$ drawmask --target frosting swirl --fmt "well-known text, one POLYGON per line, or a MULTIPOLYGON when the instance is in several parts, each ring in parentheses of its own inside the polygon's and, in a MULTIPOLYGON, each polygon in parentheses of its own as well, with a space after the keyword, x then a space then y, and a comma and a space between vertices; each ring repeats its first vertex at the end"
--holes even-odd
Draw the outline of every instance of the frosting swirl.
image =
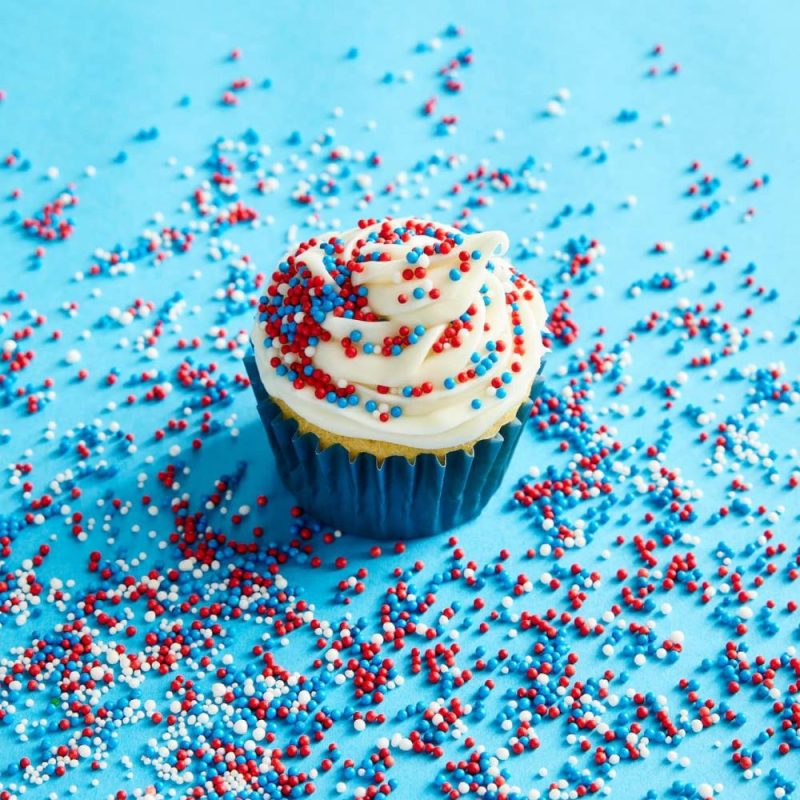
POLYGON ((303 419, 336 435, 390 442, 424 450, 454 448, 480 438, 525 400, 545 350, 541 336, 547 313, 534 282, 514 270, 506 257, 508 237, 500 231, 465 234, 452 227, 412 218, 361 221, 356 229, 309 239, 277 266, 265 295, 261 297, 252 336, 260 377, 267 391, 303 419))

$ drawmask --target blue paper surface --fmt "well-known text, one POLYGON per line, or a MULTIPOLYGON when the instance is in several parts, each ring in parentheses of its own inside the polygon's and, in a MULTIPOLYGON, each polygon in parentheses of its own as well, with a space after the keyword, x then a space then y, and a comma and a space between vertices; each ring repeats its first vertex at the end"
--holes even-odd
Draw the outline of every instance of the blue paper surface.
MULTIPOLYGON (((520 267, 535 279, 559 274, 551 255, 582 234, 602 242, 604 271, 567 287, 587 359, 604 325, 606 342, 617 342, 654 311, 676 316, 680 298, 726 305, 737 325, 753 328, 749 347, 720 365, 717 378, 676 381, 688 361, 672 349, 675 336, 641 334, 632 348, 631 385, 618 397, 612 383, 596 387, 591 410, 626 442, 658 440, 664 418, 674 421, 667 463, 704 491, 681 551, 694 549, 707 577, 714 577, 720 541, 728 544, 750 581, 765 564, 744 551, 765 527, 789 548, 753 606, 774 599, 776 634, 755 620, 746 638, 753 654, 779 655, 797 644, 798 617, 785 610, 799 592, 787 575, 797 545, 798 495, 785 488, 797 461, 798 412, 770 407, 761 438, 775 453, 781 481, 770 484, 766 468, 742 466, 747 492, 729 486, 735 473, 713 476, 694 421, 702 409, 721 420, 746 408, 748 384, 727 370, 786 363, 786 381, 797 379, 796 325, 800 296, 794 240, 800 179, 797 149, 798 4, 780 3, 420 3, 380 4, 158 3, 4 4, 0 17, 0 157, 19 149, 13 166, 0 167, 0 307, 12 314, 0 338, 42 313, 48 319, 31 340, 36 359, 19 380, 39 392, 50 377, 57 396, 34 415, 16 398, 0 409, 0 453, 4 464, 31 463, 35 498, 76 465, 75 447, 96 419, 109 438, 102 453, 93 439, 90 468, 101 467, 72 505, 98 520, 83 542, 73 536, 67 514, 20 532, 2 570, 25 570, 43 542, 53 549, 36 574, 46 587, 59 578, 74 596, 104 584, 87 566, 94 550, 140 574, 176 569, 181 557, 164 542, 175 524, 170 506, 138 502, 144 493, 159 496, 157 471, 175 460, 192 467, 181 487, 195 498, 212 496, 222 471, 238 486, 221 526, 245 503, 254 505, 243 528, 264 527, 261 544, 292 541, 292 499, 281 486, 249 392, 230 384, 230 399, 213 406, 214 419, 230 426, 207 438, 199 431, 201 409, 184 416, 180 388, 160 403, 142 399, 150 384, 179 382, 176 334, 167 333, 150 359, 146 317, 124 328, 107 312, 150 301, 157 313, 181 291, 183 336, 200 338, 199 361, 215 354, 227 374, 239 373, 237 353, 213 349, 214 325, 247 333, 252 310, 224 297, 227 263, 246 252, 268 276, 294 225, 302 239, 309 209, 289 200, 289 188, 308 173, 289 158, 316 140, 381 155, 371 204, 361 210, 349 179, 338 206, 323 213, 348 225, 363 214, 430 212, 449 220, 461 207, 449 188, 489 158, 491 170, 517 171, 529 155, 540 190, 506 196, 487 189, 472 211, 485 226, 507 230, 520 267), (179 209, 203 176, 215 137, 240 138, 249 130, 285 167, 278 192, 261 196, 249 182, 247 199, 274 223, 226 229, 156 267, 143 258, 128 277, 89 279, 97 251, 132 248, 142 230, 195 218, 179 209), (38 258, 20 223, 73 182, 79 195, 73 235, 38 258), (476 63, 458 73, 464 89, 450 96, 437 72, 464 47, 472 47, 476 63), (665 291, 648 288, 652 275, 694 271, 686 282, 665 291), (753 507, 713 525, 710 516, 741 494, 753 507), (124 382, 149 369, 165 370, 158 379, 109 387, 105 378, 116 367, 124 382), (687 187, 707 173, 722 182, 711 196, 686 196, 687 187), (138 500, 126 516, 103 517, 115 497, 138 500), (235 80, 250 79, 234 108, 220 101, 235 80), (747 516, 759 505, 785 508, 775 523, 747 516), (677 392, 676 411, 666 413, 660 380, 677 392), (155 440, 170 418, 191 423, 155 440), (437 122, 451 113, 460 118, 451 136, 437 122), (704 220, 694 216, 702 202, 720 206, 704 220), (440 101, 431 118, 419 111, 434 94, 440 101), (228 240, 235 246, 219 261, 208 257, 228 240), (451 22, 465 29, 458 40, 445 35, 451 22), (464 158, 452 172, 445 165, 450 153, 464 158), (80 351, 80 363, 64 361, 71 348, 80 351), (536 247, 540 230, 543 255, 525 258, 536 247), (252 502, 262 492, 270 498, 265 508, 252 502), (441 48, 416 47, 439 36, 441 48), (742 169, 737 153, 754 160, 742 169)), ((779 757, 776 740, 758 743, 759 733, 777 721, 769 700, 749 688, 730 698, 721 672, 700 669, 735 636, 722 619, 680 588, 656 598, 673 606, 671 615, 625 616, 638 622, 656 619, 660 638, 684 630, 684 649, 676 664, 602 655, 602 639, 570 637, 584 678, 626 672, 625 687, 667 695, 671 711, 687 707, 680 678, 700 680, 702 699, 726 700, 746 717, 746 723, 687 735, 670 761, 668 745, 652 744, 649 757, 620 767, 612 783, 614 798, 669 797, 673 783, 724 785, 723 798, 773 797, 772 768, 779 770, 778 786, 799 778, 798 749, 779 757), (763 750, 760 778, 749 783, 731 760, 732 739, 763 750)), ((367 617, 372 633, 394 569, 424 563, 418 586, 454 567, 446 536, 408 543, 405 551, 371 559, 369 542, 345 535, 321 547, 325 565, 315 571, 300 557, 282 570, 322 620, 367 617), (344 605, 338 584, 362 566, 370 571, 364 590, 344 605)), ((129 726, 99 771, 86 759, 66 776, 21 791, 20 761, 61 735, 31 721, 55 719, 45 694, 0 725, 0 788, 28 798, 67 796, 104 797, 157 783, 165 795, 178 788, 140 758, 160 729, 145 723, 129 726)), ((544 579, 554 562, 525 552, 550 540, 523 510, 509 508, 515 487, 534 468, 567 463, 557 440, 535 435, 528 426, 501 487, 481 517, 456 532, 469 560, 494 568, 500 549, 510 549, 509 576, 525 572, 535 584, 523 607, 539 613, 569 605, 544 579)), ((614 570, 641 566, 631 538, 649 532, 638 501, 598 523, 591 541, 567 560, 604 574, 582 614, 592 618, 620 599, 614 570)), ((360 734, 341 722, 331 737, 358 764, 380 738, 410 727, 394 716, 409 703, 437 699, 442 687, 411 676, 407 650, 398 656, 398 671, 409 679, 377 707, 390 721, 360 734)), ((542 790, 569 774, 568 756, 588 761, 563 728, 542 724, 540 749, 508 762, 515 786, 542 790)), ((441 762, 469 751, 456 744, 440 761, 398 752, 393 797, 435 796, 441 762)), ((23 625, 3 612, 0 658, 65 620, 56 602, 43 600, 23 625)), ((532 644, 504 618, 479 637, 474 627, 462 632, 463 666, 472 665, 476 646, 528 653, 532 644)), ((312 672, 316 638, 307 629, 270 644, 286 669, 312 672)), ((492 752, 509 740, 499 717, 505 701, 497 694, 487 704, 485 719, 470 721, 470 735, 492 752)), ((266 628, 255 621, 241 622, 213 659, 247 660, 266 628)), ((427 620, 434 627, 444 606, 471 608, 476 592, 441 578, 441 600, 427 620)), ((1 514, 23 516, 29 504, 18 482, 0 488, 1 514)), ((149 676, 140 694, 169 709, 168 681, 149 676)), ((564 384, 572 349, 556 346, 547 370, 564 384)), ((334 796, 341 765, 316 780, 318 796, 334 796)), ((152 626, 142 605, 121 602, 141 634, 152 626)), ((488 582, 486 611, 499 608, 510 587, 488 582)), ((330 702, 344 707, 353 697, 332 687, 330 702)), ((113 700, 130 696, 131 689, 117 682, 113 700)), ((347 778, 347 797, 360 784, 347 778)))

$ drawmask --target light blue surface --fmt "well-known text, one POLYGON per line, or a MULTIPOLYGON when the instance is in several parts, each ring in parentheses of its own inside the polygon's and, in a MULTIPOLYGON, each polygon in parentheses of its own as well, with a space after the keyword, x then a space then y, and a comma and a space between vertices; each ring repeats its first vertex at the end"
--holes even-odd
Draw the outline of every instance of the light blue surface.
MULTIPOLYGON (((412 184, 397 213, 434 213, 448 221, 454 212, 436 209, 436 202, 481 159, 514 170, 531 154, 547 190, 537 194, 495 195, 493 204, 475 212, 485 226, 504 228, 515 243, 542 230, 544 256, 518 262, 534 278, 557 274, 549 255, 582 233, 603 243, 605 273, 574 289, 571 301, 586 350, 598 325, 606 325, 608 344, 621 340, 636 320, 685 296, 694 302, 723 300, 740 326, 744 307, 754 306, 752 345, 729 364, 785 362, 791 379, 798 373, 797 347, 783 342, 796 320, 800 293, 794 245, 800 178, 797 144, 798 8, 795 3, 441 3, 232 4, 95 2, 76 6, 4 4, 0 25, 0 158, 15 147, 32 163, 29 171, 0 169, 0 292, 25 290, 23 304, 0 303, 14 315, 5 331, 16 329, 18 311, 33 308, 49 320, 31 341, 37 357, 22 379, 38 387, 47 375, 55 379, 57 398, 36 415, 28 416, 21 401, 0 410, 0 427, 11 431, 0 451, 4 463, 19 462, 31 447, 37 496, 72 459, 59 459, 43 436, 49 421, 58 423, 56 441, 67 428, 99 418, 136 434, 139 451, 119 459, 114 495, 134 499, 146 455, 163 465, 169 445, 180 444, 193 470, 185 489, 201 496, 223 468, 245 460, 249 472, 233 504, 250 503, 259 491, 270 495, 268 510, 256 509, 250 519, 278 540, 287 538, 291 500, 280 489, 249 391, 215 417, 235 411, 242 436, 215 435, 197 455, 190 452, 195 428, 157 444, 151 434, 179 411, 180 390, 164 402, 105 411, 108 400, 124 401, 125 388, 103 389, 100 380, 113 365, 126 376, 155 366, 173 375, 180 358, 166 333, 156 362, 116 345, 124 335, 133 342, 147 321, 123 330, 101 322, 109 308, 144 298, 159 307, 177 289, 201 309, 182 318, 185 335, 205 337, 218 309, 212 293, 224 283, 223 264, 206 259, 206 241, 155 269, 142 260, 131 277, 75 282, 72 274, 89 269, 94 249, 132 245, 155 211, 179 226, 189 221, 177 208, 198 182, 179 176, 184 164, 200 168, 216 136, 238 137, 251 127, 287 167, 274 196, 242 195, 275 224, 225 233, 267 273, 286 246, 286 231, 309 213, 287 199, 298 178, 287 157, 305 149, 287 143, 295 130, 306 144, 335 127, 335 144, 381 154, 369 215, 385 214, 393 201, 379 194, 384 184, 437 151, 466 155, 465 164, 425 180, 430 196, 417 198, 412 184), (6 214, 31 214, 73 180, 80 198, 72 239, 50 246, 38 269, 30 257, 35 245, 6 214), (690 218, 700 200, 684 196, 693 159, 722 180, 720 211, 701 223, 690 218), (632 282, 676 267, 695 270, 695 278, 670 292, 626 297, 632 282), (436 71, 465 46, 473 49, 476 63, 460 73, 465 87, 458 97, 443 93, 436 71), (757 263, 756 282, 781 293, 770 303, 742 287, 746 263, 757 263), (248 75, 254 83, 231 109, 218 101, 232 80, 248 75), (91 378, 81 385, 63 356, 77 347, 91 378), (562 118, 545 115, 546 105, 563 86, 571 92, 562 118), (435 119, 452 112, 461 118, 453 136, 435 135, 435 119), (702 250, 731 248, 725 267, 698 260, 702 250), (434 94, 440 97, 436 117, 424 118, 419 109, 434 94), (750 155, 755 163, 745 171, 730 165, 735 153, 750 155), (417 53, 415 46, 441 35, 442 49, 417 53), (663 72, 680 61, 680 75, 645 76, 653 64, 663 72), (674 243, 672 253, 656 256, 650 251, 657 241, 674 243), (767 173, 770 186, 750 193, 750 180, 767 173), (157 126, 156 141, 137 141, 137 131, 157 126), (71 300, 81 304, 78 316, 70 319, 60 307, 71 300), (463 38, 442 36, 450 22, 465 28, 463 38), (620 109, 636 109, 636 122, 617 122, 620 109), (553 221, 568 203, 575 211, 554 226, 553 221), (758 212, 748 225, 741 216, 750 205, 758 212), (236 64, 226 57, 235 46, 244 54, 236 64), (55 327, 63 333, 59 344, 45 338, 55 327), (659 59, 649 55, 657 41, 666 49, 659 59), (16 186, 24 191, 20 201, 6 199, 16 186), (60 169, 56 181, 44 177, 51 165, 60 169), (98 169, 93 180, 83 174, 89 163, 98 169)), ((425 561, 425 579, 451 565, 446 537, 410 544, 406 554, 369 559, 369 542, 345 537, 321 549, 327 566, 315 572, 294 563, 285 572, 322 617, 337 622, 348 609, 378 625, 376 610, 395 566, 425 561), (336 583, 363 564, 369 568, 367 591, 346 608, 335 602, 336 583), (348 571, 332 568, 336 556, 348 557, 348 571)), ((766 703, 743 691, 733 703, 749 717, 742 730, 723 726, 683 741, 677 753, 692 760, 685 770, 665 760, 668 747, 654 747, 648 760, 620 768, 612 796, 639 799, 651 788, 663 795, 674 780, 725 784, 725 798, 771 797, 766 779, 749 786, 730 764, 730 740, 738 735, 749 748, 758 732, 775 721, 766 703)), ((702 657, 715 657, 731 634, 713 626, 708 610, 674 591, 657 599, 673 603, 673 616, 657 620, 660 637, 677 628, 686 631, 685 651, 676 665, 650 663, 640 670, 599 656, 600 640, 573 640, 585 678, 611 668, 632 672, 628 685, 669 694, 671 709, 681 708, 677 679, 693 676, 702 657)), ((553 443, 525 435, 504 484, 481 519, 457 533, 468 555, 483 566, 505 545, 515 554, 510 567, 535 579, 552 564, 526 561, 524 551, 544 541, 520 511, 506 511, 512 489, 531 464, 563 463, 553 443)), ((676 410, 668 462, 706 491, 690 533, 699 537, 698 560, 710 574, 715 544, 724 537, 738 554, 762 529, 737 517, 712 527, 705 520, 723 501, 732 474, 713 478, 701 462, 711 451, 696 444, 697 428, 676 410)), ((111 540, 98 528, 79 544, 60 523, 47 523, 46 532, 58 536, 39 578, 74 576, 80 587, 94 583, 85 566, 92 549, 116 558, 148 553, 143 570, 164 557, 144 532, 170 533, 171 515, 163 512, 153 520, 136 507, 111 540)), ((672 381, 688 359, 667 354, 673 337, 644 339, 633 348, 632 385, 619 402, 648 408, 644 417, 607 415, 624 442, 656 439, 662 400, 641 388, 648 376, 672 381)), ((24 797, 66 796, 71 783, 87 798, 149 785, 156 775, 138 759, 152 729, 134 728, 100 773, 83 766, 62 780, 29 789, 24 797), (133 759, 131 778, 118 759, 125 752, 133 759)), ((786 455, 798 440, 798 412, 793 408, 769 421, 761 437, 779 452, 780 484, 767 486, 762 471, 744 469, 755 505, 787 507, 774 531, 795 552, 799 497, 783 488, 797 458, 786 455)), ((582 614, 600 614, 618 596, 611 568, 638 566, 632 546, 605 562, 600 555, 618 533, 644 533, 637 505, 627 527, 613 519, 574 560, 603 573, 604 582, 582 614)), ((509 762, 515 784, 547 790, 567 758, 562 729, 544 725, 540 751, 509 762)), ((377 739, 403 727, 391 719, 397 708, 418 698, 435 699, 437 690, 413 679, 380 707, 390 722, 355 736, 345 724, 333 736, 346 757, 362 758, 377 739)), ((745 407, 741 386, 721 379, 713 382, 691 374, 677 408, 693 403, 723 415, 745 407)), ((435 761, 400 755, 389 775, 399 782, 393 797, 434 796, 435 761)), ((779 616, 780 634, 767 639, 754 624, 747 638, 753 654, 778 655, 797 640, 797 617, 779 616)), ((15 763, 32 748, 6 725, 0 728, 0 789, 20 779, 15 763)), ((10 620, 0 630, 0 656, 62 617, 44 602, 41 615, 19 628, 10 620)), ((307 671, 316 652, 310 632, 279 652, 281 664, 307 671)), ((502 741, 496 697, 484 723, 470 730, 490 751, 502 741)), ((779 759, 771 742, 764 746, 763 774, 776 765, 788 778, 800 775, 797 751, 779 759)), ((41 542, 36 528, 25 531, 3 569, 16 570, 41 542)), ((780 608, 799 593, 781 572, 753 605, 772 597, 780 608)), ((338 209, 324 214, 348 225, 361 214, 348 180, 338 209)), ((563 606, 562 595, 538 587, 525 599, 531 611, 563 606)), ((499 624, 480 643, 526 652, 499 624)), ((0 495, 5 513, 20 511, 20 489, 6 486, 0 495)), ((91 480, 81 501, 88 510, 110 484, 91 480)), ((569 353, 558 347, 547 367, 555 384, 569 353)), ((596 412, 615 400, 613 385, 601 386, 592 404, 596 412)), ((338 779, 336 769, 318 782, 318 796, 328 796, 338 779)), ((437 607, 474 595, 446 587, 437 607)), ((246 653, 262 632, 254 628, 233 646, 246 653)), ((708 678, 701 695, 720 699, 724 685, 708 678)), ((224 372, 238 372, 234 357, 218 355, 224 372)), ((166 687, 153 678, 145 693, 161 698, 166 687)), ((248 313, 226 324, 247 329, 248 313)), ((397 666, 409 674, 408 647, 397 666)))

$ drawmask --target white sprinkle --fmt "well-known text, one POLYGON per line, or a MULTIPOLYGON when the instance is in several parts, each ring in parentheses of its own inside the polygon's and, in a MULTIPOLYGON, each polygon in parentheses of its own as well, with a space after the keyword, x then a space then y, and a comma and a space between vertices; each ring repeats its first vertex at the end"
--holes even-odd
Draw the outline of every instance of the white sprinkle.
POLYGON ((563 106, 558 100, 550 100, 546 105, 546 114, 552 117, 564 116, 565 111, 563 106))

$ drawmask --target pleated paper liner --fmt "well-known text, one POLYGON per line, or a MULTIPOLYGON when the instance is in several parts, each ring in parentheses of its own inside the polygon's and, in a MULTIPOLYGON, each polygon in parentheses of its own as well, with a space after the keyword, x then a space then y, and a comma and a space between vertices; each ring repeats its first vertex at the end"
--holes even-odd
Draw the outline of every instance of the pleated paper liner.
POLYGON ((379 465, 375 456, 364 452, 352 458, 346 449, 338 443, 322 449, 315 433, 299 433, 297 420, 286 417, 267 393, 260 378, 254 356, 248 355, 244 361, 257 402, 258 411, 273 450, 279 474, 285 486, 297 499, 299 505, 325 523, 345 532, 378 539, 411 539, 446 531, 477 517, 500 485, 543 380, 541 367, 533 383, 529 399, 520 406, 514 419, 502 426, 494 436, 478 441, 470 452, 459 450, 447 452, 442 463, 434 454, 419 454, 411 464, 405 456, 389 456, 379 465))

